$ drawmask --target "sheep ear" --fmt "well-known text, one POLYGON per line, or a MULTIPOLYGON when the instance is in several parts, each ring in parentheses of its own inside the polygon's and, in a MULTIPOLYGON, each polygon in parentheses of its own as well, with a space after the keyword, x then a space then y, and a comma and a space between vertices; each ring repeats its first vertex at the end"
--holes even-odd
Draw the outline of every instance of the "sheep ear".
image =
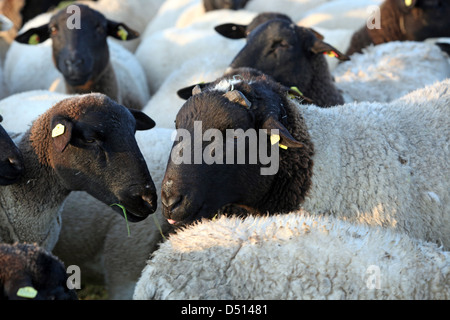
POLYGON ((179 97, 182 99, 187 100, 192 96, 197 94, 201 92, 204 87, 208 85, 208 83, 201 83, 193 85, 192 85, 178 90, 177 93, 178 97, 179 97))
POLYGON ((112 37, 123 41, 127 41, 135 39, 139 37, 140 36, 139 32, 136 31, 128 27, 126 24, 117 22, 111 20, 107 20, 108 35, 112 37))
POLYGON ((24 275, 19 278, 8 279, 4 284, 4 292, 8 298, 8 299, 13 300, 25 300, 34 299, 38 295, 38 291, 33 287, 31 279, 28 276, 24 275))
POLYGON ((336 58, 342 61, 346 61, 351 59, 346 55, 341 52, 334 47, 327 43, 319 39, 314 42, 314 43, 311 49, 310 50, 315 54, 323 53, 336 58))
POLYGON ((39 27, 30 29, 16 37, 15 40, 16 41, 20 43, 34 45, 39 44, 49 39, 50 35, 48 28, 48 24, 46 24, 39 27))
POLYGON ((450 56, 450 43, 444 43, 438 42, 440 43, 436 43, 436 44, 441 50, 442 51, 446 53, 446 54, 450 56))
POLYGON ((272 144, 279 143, 280 148, 286 149, 290 147, 291 148, 301 148, 305 146, 302 143, 296 140, 289 132, 284 125, 283 125, 277 120, 273 116, 269 116, 269 118, 262 124, 262 129, 266 129, 270 137, 272 144), (277 134, 271 130, 278 129, 278 134, 277 134))
POLYGON ((252 104, 251 103, 245 96, 243 93, 238 90, 233 90, 225 93, 224 95, 229 101, 240 104, 241 105, 248 109, 250 108, 252 104))
POLYGON ((311 28, 308 29, 317 37, 315 38, 318 38, 320 40, 324 40, 324 36, 315 30, 311 28))
POLYGON ((136 130, 140 130, 140 131, 152 129, 156 124, 154 120, 144 113, 140 111, 132 109, 128 109, 132 114, 136 120, 136 130))
POLYGON ((69 143, 71 139, 72 135, 73 123, 65 118, 55 117, 52 121, 52 130, 51 134, 53 141, 55 149, 59 152, 63 152, 69 143))
POLYGON ((247 26, 245 25, 236 24, 228 23, 229 24, 225 24, 219 25, 214 28, 216 32, 217 32, 223 36, 230 39, 240 39, 248 37, 246 32, 247 26))

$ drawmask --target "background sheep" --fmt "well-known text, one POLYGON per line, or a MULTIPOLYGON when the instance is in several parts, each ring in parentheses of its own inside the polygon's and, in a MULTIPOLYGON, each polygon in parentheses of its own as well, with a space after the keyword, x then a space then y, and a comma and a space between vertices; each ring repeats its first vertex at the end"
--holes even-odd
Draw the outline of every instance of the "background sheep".
POLYGON ((264 77, 255 77, 243 70, 231 77, 220 78, 187 101, 180 110, 176 119, 177 129, 187 129, 191 136, 175 142, 171 153, 193 154, 193 121, 202 121, 202 130, 213 128, 224 131, 229 128, 279 130, 280 145, 288 148, 279 150, 278 171, 274 174, 261 175, 262 163, 250 164, 248 159, 241 165, 216 165, 175 163, 173 157, 169 161, 162 187, 161 199, 165 217, 172 223, 186 222, 213 217, 222 206, 233 204, 261 213, 278 213, 289 212, 300 207, 314 214, 328 213, 352 222, 383 226, 406 232, 413 237, 443 244, 445 248, 450 248, 450 232, 448 202, 450 198, 448 180, 441 178, 450 174, 446 161, 448 157, 449 111, 447 107, 450 100, 448 79, 429 87, 414 92, 390 103, 365 103, 351 104, 325 109, 307 105, 301 106, 287 96, 287 89, 264 77), (230 99, 223 94, 231 90, 238 90, 247 98, 243 101, 230 99))
POLYGON ((0 200, 2 204, 0 214, 2 228, 0 237, 3 242, 35 242, 49 250, 54 247, 61 227, 60 207, 71 191, 85 191, 106 204, 120 204, 127 209, 127 217, 130 222, 140 221, 155 211, 157 198, 154 185, 134 136, 135 130, 146 130, 154 126, 154 122, 141 112, 127 109, 101 94, 91 94, 64 100, 55 105, 36 120, 30 129, 21 137, 17 137, 19 149, 22 153, 26 170, 18 183, 0 188, 0 200), (131 187, 129 178, 134 182, 131 187))
POLYGON ((353 36, 349 47, 346 52, 349 56, 356 52, 361 52, 361 49, 372 44, 376 45, 391 41, 403 41, 407 40, 422 41, 428 38, 445 37, 450 36, 450 23, 447 17, 450 13, 450 3, 447 1, 421 1, 413 0, 409 1, 391 0, 385 0, 380 8, 380 27, 370 28, 365 24, 353 36))
MULTIPOLYGON (((23 159, 21 154, 19 150, 1 125, 0 126, 0 185, 8 185, 13 183, 17 181, 23 172, 24 169, 23 164, 23 159)), ((3 119, 0 114, 0 123, 3 119)))
POLYGON ((275 300, 298 299, 349 299, 398 299, 402 300, 423 299, 450 299, 450 254, 435 245, 415 240, 403 234, 380 228, 357 225, 331 217, 308 216, 305 212, 301 212, 267 217, 229 218, 222 217, 212 221, 206 220, 184 228, 173 234, 153 254, 143 271, 135 290, 134 299, 191 299, 234 300, 271 299, 275 300))
MULTIPOLYGON (((8 52, 6 60, 5 81, 11 94, 28 90, 51 88, 59 92, 80 93, 95 91, 104 93, 128 107, 141 109, 150 98, 148 88, 142 68, 132 54, 120 46, 106 41, 106 30, 97 28, 91 24, 97 21, 106 29, 108 22, 111 29, 110 35, 120 38, 118 34, 112 33, 112 29, 124 35, 124 39, 131 39, 138 35, 123 24, 107 20, 99 13, 91 10, 84 6, 79 6, 82 10, 81 16, 85 27, 78 29, 68 29, 65 25, 66 21, 65 10, 60 11, 60 14, 53 17, 50 23, 53 29, 50 43, 36 46, 29 46, 26 51, 21 45, 13 44, 8 52), (61 78, 50 57, 52 49, 57 69, 61 71, 64 77, 64 83, 57 83, 61 78), (31 77, 28 66, 41 65, 31 77), (75 43, 78 36, 90 40, 75 43), (99 39, 94 39, 92 34, 100 33, 99 39), (48 74, 37 81, 36 78, 44 74, 48 74), (75 40, 73 48, 70 44, 75 40), (29 59, 31 53, 33 58, 29 59), (70 46, 71 50, 66 51, 70 46), (62 22, 62 27, 58 27, 62 22)), ((38 33, 42 42, 50 36, 47 23, 29 29, 18 36, 17 40, 26 43, 38 33)), ((48 16, 44 17, 39 16, 37 21, 47 20, 48 16)), ((30 25, 36 22, 31 20, 30 25)))
POLYGON ((34 244, 23 244, 15 243, 11 245, 2 243, 0 246, 0 300, 77 300, 77 295, 74 289, 68 289, 67 284, 68 277, 63 263, 56 257, 50 253, 34 244))
POLYGON ((0 29, 0 58, 3 63, 7 51, 10 45, 13 41, 19 29, 21 28, 23 20, 22 19, 21 10, 24 6, 25 0, 0 0, 0 13, 2 16, 2 21, 0 29), (5 28, 5 24, 9 25, 5 28))
POLYGON ((372 101, 389 102, 410 92, 450 77, 450 66, 448 58, 439 47, 431 43, 407 41, 394 41, 374 46, 365 47, 362 54, 356 53, 351 56, 351 60, 338 65, 332 73, 336 83, 336 87, 342 92, 346 102, 361 101, 372 101))

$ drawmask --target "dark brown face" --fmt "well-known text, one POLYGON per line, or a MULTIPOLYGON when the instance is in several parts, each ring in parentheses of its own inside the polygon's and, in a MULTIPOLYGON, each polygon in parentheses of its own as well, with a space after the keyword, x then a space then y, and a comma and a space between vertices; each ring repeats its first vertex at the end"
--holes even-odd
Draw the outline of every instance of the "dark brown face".
MULTIPOLYGON (((0 124, 0 185, 7 185, 15 183, 19 179, 22 174, 24 169, 22 155, 17 147, 2 126, 0 124)), ((1 122, 1 115, 0 120, 1 122)))
MULTIPOLYGON (((145 130, 154 126, 154 122, 141 112, 129 110, 108 99, 106 103, 100 106, 93 106, 86 109, 78 119, 68 119, 64 117, 56 116, 51 121, 51 128, 62 127, 64 132, 57 132, 52 139, 54 147, 50 156, 54 168, 68 190, 81 190, 87 192, 99 200, 109 205, 118 204, 125 207, 130 221, 140 221, 156 210, 157 204, 156 190, 145 161, 141 153, 134 136, 136 130, 145 130)), ((114 206, 117 211, 122 214, 120 207, 114 206)))
POLYGON ((238 10, 244 8, 246 4, 249 0, 203 0, 204 8, 205 6, 205 11, 210 11, 214 10, 225 9, 238 10))

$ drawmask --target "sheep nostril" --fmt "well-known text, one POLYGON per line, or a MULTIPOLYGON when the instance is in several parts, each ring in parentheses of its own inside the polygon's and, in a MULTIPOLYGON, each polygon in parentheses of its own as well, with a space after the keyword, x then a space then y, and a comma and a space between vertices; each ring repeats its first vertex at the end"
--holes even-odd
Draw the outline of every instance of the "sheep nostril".
POLYGON ((163 193, 162 197, 161 198, 162 204, 167 208, 171 210, 173 210, 176 205, 180 203, 183 198, 183 197, 179 195, 177 196, 167 196, 163 193))
POLYGON ((22 168, 22 163, 19 159, 11 157, 9 158, 8 159, 8 160, 11 166, 18 170, 21 170, 22 168))

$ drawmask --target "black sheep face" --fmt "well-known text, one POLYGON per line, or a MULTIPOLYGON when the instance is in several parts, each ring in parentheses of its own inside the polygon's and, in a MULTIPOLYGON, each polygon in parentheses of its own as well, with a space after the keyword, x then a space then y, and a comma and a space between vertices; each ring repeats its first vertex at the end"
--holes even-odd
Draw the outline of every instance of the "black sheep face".
POLYGON ((117 39, 124 40, 131 40, 138 37, 138 33, 128 27, 124 23, 119 23, 106 19, 101 13, 83 5, 76 5, 80 9, 79 14, 80 22, 78 27, 75 22, 75 13, 63 9, 53 16, 48 24, 33 28, 16 37, 16 41, 26 44, 38 44, 50 38, 52 39, 53 56, 53 60, 57 69, 62 73, 67 83, 73 87, 86 86, 91 82, 95 82, 101 75, 109 63, 109 51, 107 43, 107 37, 111 36, 117 39))
POLYGON ((163 213, 170 223, 187 223, 204 218, 212 218, 223 206, 234 206, 256 211, 273 183, 276 174, 262 174, 262 168, 272 167, 273 163, 278 161, 278 145, 273 145, 269 138, 272 129, 278 129, 281 137, 280 144, 295 148, 301 148, 302 144, 294 139, 278 120, 281 116, 280 106, 285 102, 278 94, 264 93, 265 86, 256 84, 249 85, 236 83, 234 89, 226 93, 209 89, 217 85, 217 81, 207 88, 189 98, 180 110, 176 118, 176 127, 187 131, 189 135, 180 135, 174 143, 162 186, 163 213), (216 138, 209 139, 196 135, 195 122, 202 125, 198 132, 205 134, 210 129, 220 132, 221 139, 217 147, 211 148, 210 140, 216 143, 216 138), (231 136, 229 131, 237 133, 237 129, 254 132, 258 142, 250 146, 250 139, 240 140, 243 136, 235 135, 231 136), (209 162, 205 161, 205 156, 216 156, 219 149, 221 162, 217 161, 209 162), (261 161, 261 154, 268 155, 271 159, 270 163, 261 161), (185 151, 189 153, 187 161, 175 160, 175 157, 184 157, 185 151), (230 151, 234 157, 231 163, 225 158, 230 151), (238 163, 236 158, 239 153, 245 160, 238 163), (257 160, 251 161, 250 156, 258 154, 257 160), (195 154, 200 155, 200 162, 195 162, 195 154), (196 144, 201 147, 196 150, 196 144))
POLYGON ((250 0, 203 0, 204 8, 205 6, 205 11, 209 11, 221 9, 225 9, 238 10, 244 8, 247 3, 250 0))
MULTIPOLYGON (((154 121, 141 112, 125 108, 103 95, 99 95, 95 99, 89 96, 79 98, 79 104, 87 105, 74 117, 56 114, 50 119, 52 131, 52 146, 49 158, 52 166, 67 190, 87 192, 99 200, 109 205, 118 204, 125 207, 128 219, 133 222, 142 220, 155 211, 157 206, 157 199, 156 190, 145 161, 141 153, 134 136, 136 130, 146 130, 151 128, 155 125, 154 121)), ((73 102, 76 98, 61 101, 58 106, 63 109, 66 103, 73 102)), ((113 206, 118 212, 122 214, 119 206, 113 206)))
POLYGON ((450 0, 397 0, 397 5, 404 14, 404 21, 400 21, 400 26, 406 34, 407 39, 418 41, 422 41, 428 38, 445 37, 450 37, 450 0))
MULTIPOLYGON (((24 168, 22 155, 16 146, 2 126, 0 124, 0 185, 9 185, 15 183, 19 179, 23 172, 24 168)), ((1 115, 0 120, 1 122, 1 115)))
POLYGON ((287 86, 291 87, 295 86, 305 91, 309 90, 311 86, 312 80, 316 75, 316 69, 318 64, 327 65, 323 53, 333 53, 338 59, 347 60, 348 58, 332 46, 322 41, 322 36, 311 29, 297 26, 288 20, 276 18, 265 22, 253 29, 247 37, 247 42, 243 49, 239 52, 230 64, 230 68, 248 67, 256 69, 271 76, 277 81, 287 86))

